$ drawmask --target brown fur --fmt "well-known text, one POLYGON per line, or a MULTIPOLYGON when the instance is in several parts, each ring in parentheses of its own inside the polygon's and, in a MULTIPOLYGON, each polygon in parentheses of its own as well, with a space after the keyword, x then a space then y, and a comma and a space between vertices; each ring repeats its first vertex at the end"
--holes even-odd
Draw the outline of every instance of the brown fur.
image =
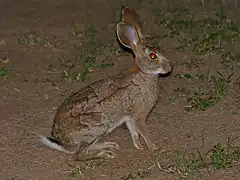
POLYGON ((59 106, 55 115, 52 130, 52 137, 58 141, 61 147, 70 152, 75 153, 75 160, 91 158, 113 158, 115 155, 112 150, 119 148, 118 144, 111 142, 98 142, 102 137, 110 133, 120 125, 126 123, 131 135, 135 149, 143 149, 138 137, 142 136, 150 149, 155 149, 156 147, 149 137, 145 125, 145 121, 149 113, 156 103, 158 99, 159 86, 158 85, 158 73, 168 73, 173 69, 167 59, 159 53, 148 48, 142 43, 137 27, 140 27, 139 20, 133 20, 137 17, 137 13, 126 7, 122 9, 124 20, 129 19, 129 22, 119 22, 117 25, 117 34, 118 38, 122 44, 132 49, 134 53, 137 67, 132 71, 127 71, 121 74, 112 77, 108 77, 99 81, 93 83, 74 93, 59 106), (149 55, 152 52, 156 53, 156 59, 151 59, 149 55), (129 23, 134 22, 134 24, 129 23))

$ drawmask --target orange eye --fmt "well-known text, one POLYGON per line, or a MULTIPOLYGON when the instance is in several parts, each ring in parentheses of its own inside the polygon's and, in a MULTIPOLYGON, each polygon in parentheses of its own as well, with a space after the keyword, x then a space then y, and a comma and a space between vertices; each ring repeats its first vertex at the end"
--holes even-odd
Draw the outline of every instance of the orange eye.
POLYGON ((153 59, 157 58, 157 55, 154 53, 150 53, 150 58, 153 59))

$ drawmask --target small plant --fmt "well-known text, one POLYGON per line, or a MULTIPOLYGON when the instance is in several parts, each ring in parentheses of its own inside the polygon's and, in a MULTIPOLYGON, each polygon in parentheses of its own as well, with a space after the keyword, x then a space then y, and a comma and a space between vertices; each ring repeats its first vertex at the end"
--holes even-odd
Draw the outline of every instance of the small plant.
POLYGON ((127 175, 122 177, 121 179, 126 180, 135 180, 136 179, 136 175, 134 175, 131 173, 127 174, 127 175))
POLYGON ((58 60, 63 68, 64 68, 63 72, 61 74, 62 79, 67 80, 71 82, 75 82, 84 81, 86 78, 89 72, 91 72, 98 68, 105 68, 110 67, 114 64, 110 63, 107 63, 106 60, 99 63, 97 61, 97 57, 101 52, 103 49, 103 47, 100 41, 95 37, 96 29, 91 25, 83 32, 80 30, 76 24, 74 24, 74 31, 70 34, 74 37, 79 39, 80 38, 83 42, 81 46, 79 47, 81 54, 74 57, 65 57, 67 56, 58 57, 58 60))
POLYGON ((150 169, 148 168, 146 169, 138 169, 137 172, 133 172, 126 175, 122 177, 121 178, 121 179, 126 180, 134 180, 139 178, 143 178, 147 176, 150 172, 150 169))
MULTIPOLYGON (((231 143, 226 143, 226 145, 223 145, 219 143, 216 144, 218 145, 213 146, 210 150, 205 153, 200 152, 199 148, 193 152, 190 153, 186 152, 180 153, 182 152, 177 152, 175 155, 175 162, 171 163, 175 165, 170 165, 165 168, 157 161, 158 167, 160 170, 165 172, 172 173, 178 173, 179 177, 179 179, 189 179, 190 175, 192 177, 197 177, 200 179, 202 170, 206 170, 209 172, 221 169, 229 168, 238 163, 240 163, 240 147, 236 146, 231 143)), ((174 161, 174 159, 171 160, 174 161)))
POLYGON ((70 31, 70 35, 76 38, 82 38, 84 36, 84 32, 80 29, 79 25, 75 23, 72 24, 74 30, 71 32, 70 31))
POLYGON ((1 67, 0 70, 0 77, 4 79, 9 75, 9 71, 11 71, 3 67, 1 67))
POLYGON ((183 154, 181 158, 178 154, 176 157, 176 168, 178 172, 182 175, 189 176, 187 175, 192 174, 197 172, 199 173, 201 169, 206 169, 210 171, 227 168, 231 167, 235 164, 240 162, 240 148, 238 147, 232 147, 228 145, 221 145, 219 142, 217 145, 210 149, 207 153, 203 154, 202 155, 198 149, 197 152, 192 153, 188 155, 184 154, 183 154))
POLYGON ((184 177, 188 177, 186 176, 192 175, 197 172, 198 173, 201 168, 206 168, 206 166, 204 158, 199 151, 196 152, 188 154, 185 153, 181 154, 177 153, 176 156, 175 164, 176 168, 176 173, 177 171, 181 180, 184 177))
POLYGON ((229 68, 234 69, 234 67, 236 63, 240 63, 240 52, 227 52, 222 54, 221 55, 221 63, 225 65, 225 66, 229 68))
POLYGON ((104 61, 100 62, 100 64, 96 63, 96 57, 91 55, 92 54, 87 55, 83 54, 80 56, 75 56, 75 58, 67 57, 63 56, 60 58, 58 58, 58 59, 60 63, 65 69, 61 74, 61 78, 65 80, 67 80, 71 82, 75 82, 84 81, 86 78, 89 72, 91 72, 95 70, 93 69, 100 68, 105 68, 110 67, 113 65, 109 63, 105 63, 104 61))
POLYGON ((198 87, 194 89, 187 88, 183 87, 179 87, 174 90, 174 91, 178 93, 178 97, 182 98, 185 102, 185 109, 189 111, 190 110, 201 110, 203 111, 213 106, 219 102, 226 95, 228 87, 228 84, 232 75, 234 74, 232 74, 226 78, 221 73, 217 73, 220 75, 218 76, 211 76, 210 79, 204 76, 203 74, 199 75, 182 74, 178 74, 174 77, 180 78, 179 79, 195 81, 195 84, 198 84, 198 87), (207 83, 204 82, 207 81, 207 83))
POLYGON ((42 43, 45 47, 49 47, 54 49, 58 47, 56 46, 61 42, 63 42, 63 40, 59 40, 56 36, 51 36, 53 37, 46 37, 42 38, 41 44, 42 43))
POLYGON ((57 39, 57 37, 56 36, 48 37, 44 37, 39 35, 35 32, 31 31, 32 32, 28 32, 23 35, 23 36, 18 38, 18 43, 22 45, 34 46, 39 45, 43 45, 45 47, 49 47, 54 49, 58 47, 57 46, 60 42, 64 42, 61 40, 57 39))
POLYGON ((0 47, 5 47, 7 44, 4 40, 0 40, 0 47))
POLYGON ((93 169, 103 163, 105 161, 81 161, 83 162, 76 164, 78 165, 73 165, 69 163, 66 164, 70 167, 70 168, 69 172, 68 170, 69 176, 77 178, 79 177, 86 172, 91 169, 93 169))
MULTIPOLYGON (((182 152, 178 150, 163 150, 154 155, 156 159, 151 166, 148 167, 141 170, 139 169, 135 172, 128 173, 126 176, 121 177, 121 179, 126 180, 133 180, 146 177, 151 173, 153 169, 157 168, 161 171, 167 173, 177 173, 180 180, 181 179, 190 179, 194 177, 201 180, 201 173, 204 171, 212 172, 221 169, 229 168, 237 164, 240 164, 240 147, 233 142, 237 142, 235 138, 235 141, 229 141, 224 144, 218 143, 206 152, 202 152, 198 149, 191 152, 186 151, 182 152)), ((203 141, 204 146, 204 138, 203 141)))
POLYGON ((231 76, 230 76, 227 78, 226 78, 221 74, 220 73, 220 77, 213 76, 211 77, 209 87, 205 89, 201 89, 197 91, 195 91, 193 95, 187 99, 187 103, 190 104, 186 107, 188 108, 201 110, 205 110, 208 108, 213 106, 221 100, 225 95, 227 91, 228 85, 229 80, 231 76))
MULTIPOLYGON (((184 7, 185 8, 168 8, 168 13, 161 9, 161 11, 157 10, 154 11, 156 15, 156 23, 163 25, 168 29, 168 33, 165 37, 176 39, 179 45, 176 49, 181 52, 185 52, 189 55, 185 58, 186 60, 186 65, 190 67, 197 65, 201 59, 208 55, 214 54, 215 55, 219 55, 223 58, 220 62, 227 62, 223 60, 226 58, 225 46, 229 46, 236 47, 239 40, 240 34, 239 26, 231 20, 228 19, 224 14, 222 6, 219 8, 214 17, 206 17, 202 19, 197 19, 196 15, 192 12, 190 12, 188 8, 184 7)), ((234 57, 234 60, 236 55, 229 55, 234 57)))
POLYGON ((84 168, 79 165, 74 166, 69 164, 67 164, 71 167, 70 174, 68 174, 72 177, 78 177, 82 175, 85 168, 84 168))
POLYGON ((20 44, 32 46, 40 43, 41 42, 41 38, 34 32, 29 32, 27 33, 26 33, 21 37, 18 38, 18 43, 20 44))
POLYGON ((236 147, 224 147, 219 143, 211 149, 209 153, 210 153, 210 157, 211 164, 214 169, 219 169, 231 167, 234 163, 236 163, 240 161, 240 149, 236 147))
POLYGON ((57 71, 53 64, 50 64, 45 67, 47 72, 56 72, 57 71))
POLYGON ((219 102, 226 94, 228 86, 228 83, 231 76, 230 76, 227 78, 225 78, 221 73, 219 77, 213 76, 212 75, 209 81, 208 79, 208 83, 206 86, 202 87, 199 88, 193 91, 188 90, 182 91, 181 91, 177 89, 179 93, 185 94, 185 99, 187 104, 185 107, 186 110, 191 110, 195 109, 204 111, 205 110, 213 106, 219 102))

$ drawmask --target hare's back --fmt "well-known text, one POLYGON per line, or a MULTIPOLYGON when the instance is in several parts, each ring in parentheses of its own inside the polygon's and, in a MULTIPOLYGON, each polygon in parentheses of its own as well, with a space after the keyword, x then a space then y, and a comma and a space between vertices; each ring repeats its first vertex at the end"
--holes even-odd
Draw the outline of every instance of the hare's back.
POLYGON ((54 119, 54 123, 52 133, 57 139, 69 141, 76 136, 78 140, 81 139, 80 141, 87 141, 99 135, 105 131, 106 127, 109 123, 109 117, 106 112, 106 108, 103 103, 111 96, 117 92, 122 83, 121 84, 122 75, 117 75, 119 76, 109 77, 93 83, 71 94, 59 107, 57 111, 54 119))

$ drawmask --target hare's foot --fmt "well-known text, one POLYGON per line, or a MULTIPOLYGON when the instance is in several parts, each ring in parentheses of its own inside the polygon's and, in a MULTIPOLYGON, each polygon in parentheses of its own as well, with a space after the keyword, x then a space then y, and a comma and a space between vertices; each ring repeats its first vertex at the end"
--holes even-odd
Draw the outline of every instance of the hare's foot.
POLYGON ((116 157, 116 155, 114 152, 114 151, 119 149, 120 147, 117 143, 113 142, 105 142, 101 143, 96 143, 90 146, 83 150, 76 151, 75 156, 74 154, 74 159, 77 161, 82 161, 98 159, 112 159, 116 157))
POLYGON ((111 150, 116 150, 120 149, 120 147, 117 143, 113 142, 102 142, 104 143, 100 142, 98 143, 96 143, 92 145, 89 147, 88 147, 87 151, 99 149, 111 149, 109 150, 113 149, 111 150))

